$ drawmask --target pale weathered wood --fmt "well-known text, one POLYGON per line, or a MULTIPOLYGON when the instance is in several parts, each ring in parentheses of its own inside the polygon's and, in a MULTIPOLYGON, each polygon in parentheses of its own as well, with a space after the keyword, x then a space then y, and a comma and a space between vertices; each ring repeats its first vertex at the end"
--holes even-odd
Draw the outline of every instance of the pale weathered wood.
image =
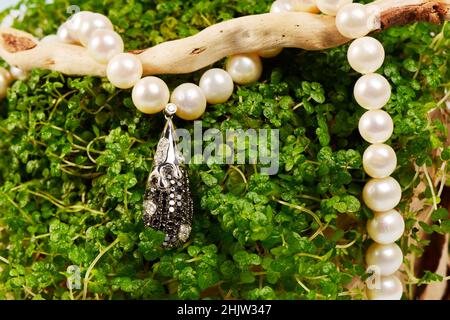
MULTIPOLYGON (((314 14, 297 13, 265 14, 241 17, 214 25, 193 36, 183 39, 163 43, 147 49, 133 52, 142 60, 145 75, 158 74, 177 74, 193 72, 209 65, 229 55, 247 52, 253 52, 276 47, 291 47, 309 50, 320 50, 338 46, 350 41, 337 32, 334 17, 314 14)), ((105 76, 106 66, 98 63, 90 56, 84 47, 55 42, 40 42, 28 33, 9 28, 2 28, 0 32, 0 56, 10 64, 25 70, 40 68, 54 70, 70 75, 82 75, 105 76)), ((434 23, 439 23, 449 19, 450 1, 406 0, 379 0, 374 3, 383 11, 379 23, 380 29, 386 29, 394 25, 410 23, 417 21, 428 21, 434 23)))

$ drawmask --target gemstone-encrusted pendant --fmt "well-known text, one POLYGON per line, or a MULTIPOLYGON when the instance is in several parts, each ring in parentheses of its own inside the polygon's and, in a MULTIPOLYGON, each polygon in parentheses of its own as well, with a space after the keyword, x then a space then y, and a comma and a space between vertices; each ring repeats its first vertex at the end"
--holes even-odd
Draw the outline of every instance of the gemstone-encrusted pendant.
POLYGON ((174 247, 180 245, 188 240, 191 230, 193 211, 193 203, 190 191, 188 175, 184 168, 184 159, 177 149, 175 130, 172 119, 177 109, 176 104, 167 104, 165 111, 167 121, 160 140, 158 144, 154 159, 152 170, 148 178, 146 191, 143 204, 144 210, 143 214, 145 227, 150 227, 165 232, 166 236, 163 245, 169 247, 174 247))

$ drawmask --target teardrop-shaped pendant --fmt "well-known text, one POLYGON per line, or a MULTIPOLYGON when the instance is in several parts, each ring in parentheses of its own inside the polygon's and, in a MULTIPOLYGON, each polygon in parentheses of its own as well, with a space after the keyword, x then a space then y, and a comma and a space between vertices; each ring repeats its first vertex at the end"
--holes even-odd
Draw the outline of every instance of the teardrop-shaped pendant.
POLYGON ((155 155, 152 170, 148 178, 146 191, 143 204, 144 210, 143 214, 145 227, 150 227, 165 232, 166 236, 163 246, 174 247, 180 245, 188 240, 191 230, 193 211, 193 203, 190 191, 188 175, 184 168, 184 159, 177 149, 175 129, 172 120, 177 108, 175 104, 168 104, 165 110, 166 119, 167 121, 160 140, 159 141, 155 155))

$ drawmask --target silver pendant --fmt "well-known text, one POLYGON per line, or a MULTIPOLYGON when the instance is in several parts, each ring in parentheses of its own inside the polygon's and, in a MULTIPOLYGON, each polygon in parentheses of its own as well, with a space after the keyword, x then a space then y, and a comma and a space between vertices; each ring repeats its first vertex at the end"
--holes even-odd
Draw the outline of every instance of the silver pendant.
POLYGON ((188 239, 191 231, 193 211, 193 203, 190 191, 188 175, 184 168, 184 159, 177 149, 175 130, 172 119, 177 109, 176 104, 167 104, 165 111, 167 121, 160 140, 159 141, 155 155, 152 170, 148 178, 146 191, 143 204, 144 210, 143 214, 145 227, 150 227, 165 232, 166 236, 163 245, 169 247, 175 247, 185 243, 188 239))

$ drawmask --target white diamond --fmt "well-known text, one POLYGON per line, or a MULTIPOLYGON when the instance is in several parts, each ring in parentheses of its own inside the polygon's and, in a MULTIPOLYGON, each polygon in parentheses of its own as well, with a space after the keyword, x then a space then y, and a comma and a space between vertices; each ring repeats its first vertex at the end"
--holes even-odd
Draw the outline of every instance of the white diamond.
POLYGON ((189 225, 185 224, 184 224, 182 225, 181 225, 178 233, 178 237, 182 242, 186 242, 189 237, 191 231, 191 227, 189 225))
POLYGON ((172 115, 176 113, 177 109, 177 108, 176 104, 170 103, 168 104, 167 105, 165 109, 166 113, 169 113, 167 114, 172 115))
POLYGON ((145 200, 143 204, 144 210, 147 215, 151 216, 156 212, 157 208, 156 204, 155 204, 150 200, 145 200))

